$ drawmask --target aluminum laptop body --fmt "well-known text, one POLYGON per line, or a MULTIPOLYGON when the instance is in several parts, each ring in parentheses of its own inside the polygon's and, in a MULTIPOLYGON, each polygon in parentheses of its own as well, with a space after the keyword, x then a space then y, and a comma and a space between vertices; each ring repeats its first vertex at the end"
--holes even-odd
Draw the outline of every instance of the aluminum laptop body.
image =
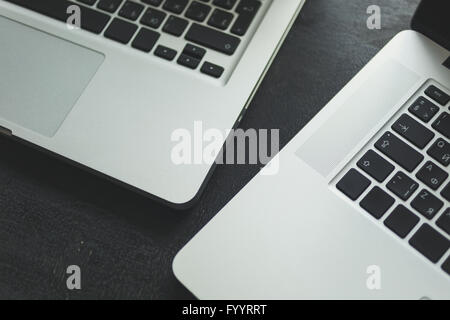
POLYGON ((178 165, 171 160, 171 151, 174 145, 170 135, 177 129, 192 130, 195 121, 202 121, 205 127, 216 128, 224 132, 237 124, 269 65, 303 4, 303 0, 222 1, 218 0, 193 4, 193 0, 134 0, 82 0, 78 1, 42 0, 1 0, 0 5, 0 68, 2 72, 0 83, 0 131, 31 144, 175 207, 186 207, 197 198, 212 169, 212 164, 178 165), (64 3, 67 7, 67 17, 77 13, 77 7, 81 7, 81 24, 63 23, 64 3), (238 19, 244 15, 253 19, 244 29, 238 19), (256 15, 251 16, 248 4, 258 4, 256 15), (205 30, 209 45, 202 42, 199 32, 205 30), (209 18, 215 15, 223 20, 209 18), (222 39, 234 40, 229 43, 222 39))
MULTIPOLYGON (((419 28, 424 32, 402 31, 384 47, 280 153, 274 161, 279 161, 279 173, 272 175, 259 174, 198 233, 176 256, 173 266, 176 277, 199 299, 450 299, 450 253, 449 148, 450 77, 449 56, 448 27, 443 27, 441 35, 431 28, 423 28, 421 14, 439 1, 423 1, 413 22, 413 29, 419 28)), ((435 7, 432 20, 439 20, 435 7)))

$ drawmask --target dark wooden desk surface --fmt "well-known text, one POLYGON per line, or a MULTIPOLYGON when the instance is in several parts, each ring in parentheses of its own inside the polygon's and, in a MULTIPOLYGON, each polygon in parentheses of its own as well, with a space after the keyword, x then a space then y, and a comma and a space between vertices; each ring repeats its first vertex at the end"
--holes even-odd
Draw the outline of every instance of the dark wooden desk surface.
MULTIPOLYGON (((175 253, 230 200, 259 171, 257 166, 218 166, 199 202, 188 211, 174 211, 76 168, 4 138, 0 138, 0 298, 15 299, 108 299, 188 299, 193 297, 173 276, 171 265, 175 253), (66 287, 66 267, 73 264, 80 265, 82 272, 82 290, 69 292, 66 287)), ((285 145, 396 33, 409 27, 409 22, 419 0, 308 0, 255 97, 241 125, 242 128, 280 128, 281 146, 285 145), (380 5, 382 12, 382 29, 373 31, 366 28, 366 8, 372 4, 380 5)))

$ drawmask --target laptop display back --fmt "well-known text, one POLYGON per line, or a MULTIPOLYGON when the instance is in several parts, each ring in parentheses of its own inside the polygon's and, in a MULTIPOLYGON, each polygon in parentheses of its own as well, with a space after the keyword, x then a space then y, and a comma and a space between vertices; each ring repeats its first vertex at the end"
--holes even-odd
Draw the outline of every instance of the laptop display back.
POLYGON ((449 23, 450 15, 450 0, 422 0, 412 20, 411 25, 412 29, 421 33, 447 49, 450 50, 450 27, 449 23))

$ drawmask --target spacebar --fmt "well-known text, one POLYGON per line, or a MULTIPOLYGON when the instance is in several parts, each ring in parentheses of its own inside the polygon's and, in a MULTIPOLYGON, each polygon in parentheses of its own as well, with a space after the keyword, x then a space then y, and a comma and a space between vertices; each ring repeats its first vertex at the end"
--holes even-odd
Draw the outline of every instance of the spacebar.
MULTIPOLYGON (((59 20, 63 22, 67 22, 69 18, 73 13, 67 13, 69 7, 76 4, 74 2, 63 0, 5 0, 7 1, 55 19, 59 20)), ((110 18, 108 15, 80 5, 77 5, 80 9, 80 13, 81 28, 98 34, 102 32, 110 18)))
POLYGON ((224 53, 228 55, 232 55, 236 50, 240 43, 240 39, 238 38, 224 33, 201 25, 194 23, 191 27, 187 33, 185 37, 188 40, 207 47, 214 50, 224 53))

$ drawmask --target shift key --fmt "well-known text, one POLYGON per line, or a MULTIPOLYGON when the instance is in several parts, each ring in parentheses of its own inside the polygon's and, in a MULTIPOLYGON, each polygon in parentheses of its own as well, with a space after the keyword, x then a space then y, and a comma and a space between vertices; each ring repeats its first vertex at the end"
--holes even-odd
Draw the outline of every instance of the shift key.
POLYGON ((240 39, 234 36, 229 35, 224 33, 199 24, 194 23, 190 28, 185 36, 186 40, 191 41, 198 44, 223 53, 229 55, 233 55, 240 43, 240 39))
POLYGON ((375 147, 380 151, 399 165, 409 172, 412 172, 423 160, 425 157, 390 132, 387 132, 376 142, 375 147))

